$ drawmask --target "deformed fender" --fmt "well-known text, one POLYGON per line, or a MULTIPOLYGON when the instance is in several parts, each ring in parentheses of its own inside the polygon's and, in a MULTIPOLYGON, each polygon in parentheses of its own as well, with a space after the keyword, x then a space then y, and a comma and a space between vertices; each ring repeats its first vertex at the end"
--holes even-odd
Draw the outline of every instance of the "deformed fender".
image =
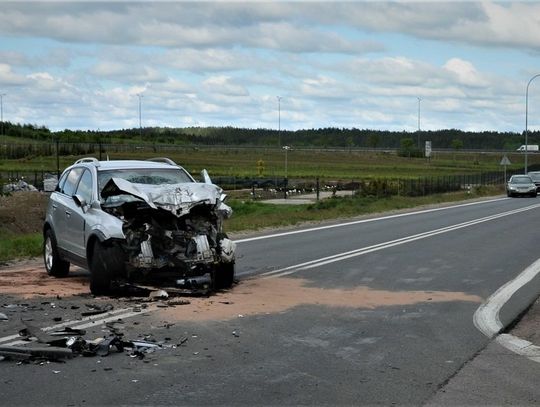
POLYGON ((231 240, 227 238, 222 238, 219 243, 220 247, 220 255, 223 262, 230 263, 234 262, 235 260, 236 243, 231 240))

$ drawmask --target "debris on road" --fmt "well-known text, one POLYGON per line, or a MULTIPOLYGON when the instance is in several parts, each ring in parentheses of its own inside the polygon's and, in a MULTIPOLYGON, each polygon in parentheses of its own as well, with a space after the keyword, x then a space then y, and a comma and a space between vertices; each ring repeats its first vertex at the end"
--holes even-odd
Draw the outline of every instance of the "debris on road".
POLYGON ((67 349, 59 347, 34 347, 12 346, 0 346, 0 355, 7 359, 24 360, 35 359, 55 361, 73 357, 73 353, 71 349, 67 349))
MULTIPOLYGON (((162 342, 157 342, 148 340, 152 335, 145 335, 143 339, 125 340, 124 334, 117 325, 124 321, 116 321, 105 324, 109 334, 93 340, 85 340, 86 330, 67 327, 49 332, 45 332, 41 329, 24 321, 25 327, 18 332, 22 339, 29 342, 29 345, 13 346, 0 346, 0 360, 14 360, 22 363, 52 361, 56 362, 77 356, 92 357, 105 357, 112 353, 122 353, 127 352, 129 356, 143 359, 147 354, 163 348, 173 347, 173 345, 166 345, 162 343, 172 339, 168 338, 162 342)), ((184 344, 187 339, 181 339, 180 344, 184 344)))
POLYGON ((157 290, 150 292, 149 297, 150 299, 157 300, 161 300, 166 299, 170 296, 169 295, 167 292, 167 291, 160 289, 161 290, 157 290))
POLYGON ((114 309, 114 307, 110 304, 106 304, 105 306, 101 306, 93 304, 86 304, 86 305, 89 309, 90 310, 81 313, 82 316, 90 316, 102 314, 110 311, 114 309))

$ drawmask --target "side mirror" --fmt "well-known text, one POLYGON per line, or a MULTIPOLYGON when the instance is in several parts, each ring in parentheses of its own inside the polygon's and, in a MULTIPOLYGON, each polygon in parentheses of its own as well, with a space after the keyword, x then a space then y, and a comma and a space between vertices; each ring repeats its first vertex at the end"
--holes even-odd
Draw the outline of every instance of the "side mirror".
POLYGON ((201 176, 204 181, 204 183, 208 184, 212 184, 211 178, 210 177, 206 169, 203 169, 201 172, 201 176))
POLYGON ((81 196, 77 194, 73 196, 73 199, 77 206, 81 207, 81 208, 85 213, 87 210, 87 203, 85 199, 81 196))

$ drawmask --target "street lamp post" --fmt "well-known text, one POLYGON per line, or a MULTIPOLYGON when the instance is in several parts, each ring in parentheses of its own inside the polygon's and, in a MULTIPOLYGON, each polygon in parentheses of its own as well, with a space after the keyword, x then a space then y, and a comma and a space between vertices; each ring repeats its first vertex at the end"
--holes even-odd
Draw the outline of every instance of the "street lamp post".
POLYGON ((281 138, 280 121, 280 103, 282 98, 281 96, 277 96, 278 104, 278 146, 281 147, 281 138))
POLYGON ((524 173, 527 174, 528 170, 528 95, 529 87, 532 81, 536 78, 540 76, 540 74, 535 74, 529 81, 526 88, 526 107, 525 128, 525 148, 524 169, 524 173))
POLYGON ((141 111, 141 102, 143 95, 141 94, 137 94, 139 101, 139 106, 138 104, 139 110, 139 122, 140 136, 142 142, 142 128, 141 111))
POLYGON ((282 147, 285 151, 285 169, 284 196, 285 200, 287 198, 288 178, 288 152, 291 148, 290 146, 286 145, 282 147))
POLYGON ((3 110, 3 96, 6 96, 6 93, 1 93, 0 96, 0 114, 1 130, 1 134, 3 137, 4 133, 4 129, 3 110))
POLYGON ((418 142, 418 148, 420 148, 420 128, 421 130, 420 123, 420 104, 422 99, 419 97, 417 97, 418 103, 418 133, 417 140, 418 138, 417 144, 418 142))

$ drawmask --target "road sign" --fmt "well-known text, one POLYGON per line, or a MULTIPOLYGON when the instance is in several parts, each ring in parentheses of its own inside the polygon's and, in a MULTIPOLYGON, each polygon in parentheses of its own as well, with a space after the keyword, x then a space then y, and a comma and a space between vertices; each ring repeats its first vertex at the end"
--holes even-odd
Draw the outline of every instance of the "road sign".
POLYGON ((502 159, 500 163, 501 166, 511 165, 511 163, 507 156, 505 154, 502 159))
POLYGON ((432 148, 431 141, 425 141, 425 156, 426 158, 430 158, 431 156, 432 148))
POLYGON ((504 166, 504 180, 506 183, 507 177, 507 165, 511 165, 511 163, 507 156, 505 154, 501 160, 500 165, 503 166, 504 166))

